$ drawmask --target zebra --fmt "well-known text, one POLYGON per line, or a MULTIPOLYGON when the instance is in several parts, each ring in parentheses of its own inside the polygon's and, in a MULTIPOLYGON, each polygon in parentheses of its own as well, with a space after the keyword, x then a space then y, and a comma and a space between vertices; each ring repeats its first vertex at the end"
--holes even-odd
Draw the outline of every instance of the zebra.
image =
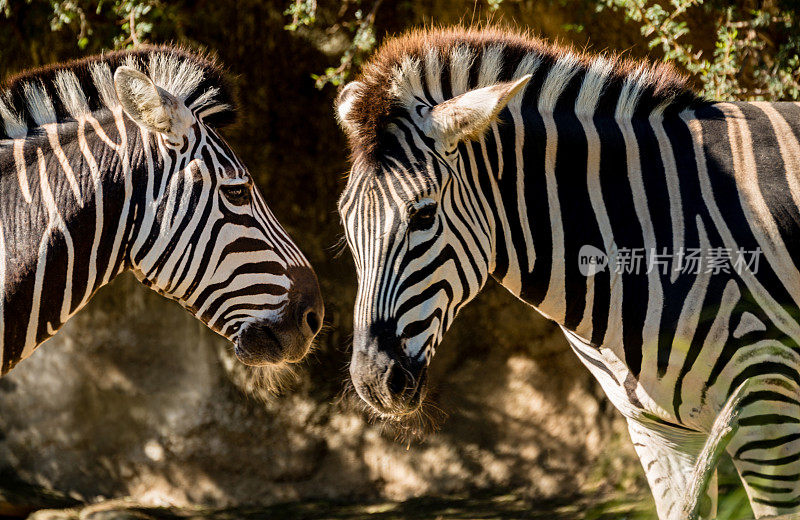
MULTIPOLYGON (((341 88, 335 108, 352 150, 352 167, 338 209, 358 275, 350 375, 356 391, 375 413, 390 417, 413 415, 425 398, 427 369, 444 334, 462 307, 474 298, 491 276, 514 295, 560 326, 574 351, 624 417, 662 519, 682 518, 680 503, 715 418, 736 389, 747 381, 747 391, 740 402, 738 430, 727 446, 757 516, 800 512, 800 143, 800 103, 711 102, 695 94, 669 65, 577 52, 507 29, 431 28, 388 40, 365 65, 360 77, 341 88), (636 250, 645 269, 626 268, 636 250), (702 267, 684 269, 699 250, 702 267)), ((715 472, 700 508, 705 517, 714 517, 717 495, 715 472)))
POLYGON ((317 278, 309 263, 272 214, 247 169, 216 131, 235 116, 232 92, 220 66, 213 59, 175 47, 164 46, 114 52, 25 72, 8 80, 0 90, 0 346, 0 375, 7 373, 53 334, 89 301, 94 293, 123 271, 131 271, 146 286, 179 303, 210 328, 234 343, 237 359, 248 365, 278 364, 301 360, 321 327, 324 311, 317 278))

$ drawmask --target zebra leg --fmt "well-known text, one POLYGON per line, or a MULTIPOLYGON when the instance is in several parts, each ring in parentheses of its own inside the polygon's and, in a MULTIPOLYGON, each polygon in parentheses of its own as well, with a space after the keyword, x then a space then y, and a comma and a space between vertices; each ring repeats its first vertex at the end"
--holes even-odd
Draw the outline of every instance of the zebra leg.
MULTIPOLYGON (((656 504, 656 509, 660 520, 685 520, 683 506, 692 484, 692 479, 699 454, 703 448, 707 435, 699 432, 692 432, 663 425, 645 425, 634 419, 628 419, 628 428, 635 449, 643 467, 656 504)), ((716 517, 717 497, 717 487, 716 470, 710 478, 698 510, 699 518, 709 519, 716 517)))
POLYGON ((752 385, 753 380, 747 379, 736 388, 715 420, 703 447, 697 458, 694 471, 683 504, 683 517, 689 520, 697 520, 700 516, 708 486, 716 474, 716 469, 720 458, 739 429, 739 416, 743 410, 742 403, 746 402, 748 390, 752 385))
POLYGON ((756 517, 781 515, 800 512, 800 388, 793 380, 790 384, 786 379, 773 377, 759 382, 758 388, 743 402, 739 422, 739 429, 729 445, 728 450, 742 479, 756 517))

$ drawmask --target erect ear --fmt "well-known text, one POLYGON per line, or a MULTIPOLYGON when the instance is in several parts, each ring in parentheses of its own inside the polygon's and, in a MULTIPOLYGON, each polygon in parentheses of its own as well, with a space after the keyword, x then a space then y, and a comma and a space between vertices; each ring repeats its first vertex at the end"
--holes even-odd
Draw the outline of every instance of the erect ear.
POLYGON ((524 90, 531 78, 530 73, 517 80, 509 82, 504 82, 470 91, 436 105, 425 117, 423 128, 428 135, 436 139, 451 143, 478 138, 486 132, 501 110, 519 93, 524 90))
POLYGON ((353 81, 345 85, 337 97, 335 104, 337 114, 337 118, 341 126, 349 133, 353 131, 355 126, 352 120, 352 114, 353 102, 356 96, 363 86, 363 82, 353 81))
POLYGON ((114 84, 117 95, 125 112, 136 122, 153 132, 162 133, 174 138, 179 138, 185 135, 192 123, 193 119, 191 112, 180 100, 168 92, 154 84, 148 76, 131 67, 121 66, 114 73, 114 84))

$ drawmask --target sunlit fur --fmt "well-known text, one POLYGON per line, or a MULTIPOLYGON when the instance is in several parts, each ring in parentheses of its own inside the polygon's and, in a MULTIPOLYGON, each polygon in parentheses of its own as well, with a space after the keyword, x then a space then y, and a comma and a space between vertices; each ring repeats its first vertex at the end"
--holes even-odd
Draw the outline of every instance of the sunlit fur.
MULTIPOLYGON (((490 275, 518 297, 561 326, 572 348, 629 423, 629 430, 663 520, 678 518, 700 450, 715 420, 733 390, 745 379, 752 383, 743 402, 739 428, 727 448, 742 477, 755 513, 760 516, 800 512, 800 180, 800 105, 791 103, 712 103, 698 98, 669 67, 583 54, 508 31, 449 29, 414 32, 388 41, 365 67, 362 76, 341 91, 337 113, 351 143, 354 164, 338 208, 360 280, 354 315, 353 379, 360 397, 382 413, 405 413, 416 405, 407 389, 422 385, 426 367, 459 309, 476 295, 490 275), (757 271, 638 272, 603 271, 587 277, 578 270, 579 249, 589 244, 606 254, 613 266, 622 248, 640 248, 650 254, 668 249, 675 258, 684 249, 742 251, 764 253, 757 271), (494 85, 501 89, 517 81, 530 82, 476 138, 472 130, 454 140, 443 139, 435 115, 455 96, 494 85), (414 230, 412 214, 423 206, 436 208, 431 227, 414 230)), ((713 516, 717 484, 708 486, 708 512, 713 516)), ((494 102, 481 94, 479 102, 494 102)))

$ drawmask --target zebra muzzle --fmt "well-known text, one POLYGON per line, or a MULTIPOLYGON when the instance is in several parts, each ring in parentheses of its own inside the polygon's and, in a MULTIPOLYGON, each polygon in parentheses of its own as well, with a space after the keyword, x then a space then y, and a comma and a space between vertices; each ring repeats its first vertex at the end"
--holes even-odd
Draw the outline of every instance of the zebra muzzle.
POLYGON ((372 350, 368 352, 356 352, 351 363, 351 377, 357 392, 364 401, 381 414, 397 416, 413 413, 418 410, 425 397, 427 378, 427 368, 425 364, 412 363, 411 360, 389 355, 385 352, 372 350))
POLYGON ((324 317, 324 308, 317 280, 312 270, 308 268, 291 268, 288 272, 293 284, 289 291, 287 304, 280 317, 274 320, 264 318, 246 324, 241 330, 235 342, 235 354, 241 362, 248 365, 257 366, 287 362, 296 362, 302 360, 311 347, 314 338, 320 331, 324 317))
POLYGON ((252 366, 259 366, 279 363, 283 361, 285 356, 284 352, 285 347, 269 325, 263 322, 255 322, 244 327, 236 340, 234 351, 237 357, 242 363, 252 366))

